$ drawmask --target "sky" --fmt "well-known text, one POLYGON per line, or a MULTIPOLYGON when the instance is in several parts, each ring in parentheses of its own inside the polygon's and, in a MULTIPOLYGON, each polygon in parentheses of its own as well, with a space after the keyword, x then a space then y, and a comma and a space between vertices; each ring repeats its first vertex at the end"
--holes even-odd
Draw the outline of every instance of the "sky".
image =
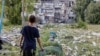
POLYGON ((100 1, 100 0, 96 0, 96 1, 100 1))

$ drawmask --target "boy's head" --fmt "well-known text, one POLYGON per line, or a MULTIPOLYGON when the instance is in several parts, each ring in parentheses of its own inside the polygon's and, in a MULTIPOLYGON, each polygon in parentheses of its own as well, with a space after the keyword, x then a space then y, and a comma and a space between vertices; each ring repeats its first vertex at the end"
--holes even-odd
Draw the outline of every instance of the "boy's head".
POLYGON ((33 15, 30 16, 28 21, 31 23, 35 23, 36 21, 36 17, 33 15))

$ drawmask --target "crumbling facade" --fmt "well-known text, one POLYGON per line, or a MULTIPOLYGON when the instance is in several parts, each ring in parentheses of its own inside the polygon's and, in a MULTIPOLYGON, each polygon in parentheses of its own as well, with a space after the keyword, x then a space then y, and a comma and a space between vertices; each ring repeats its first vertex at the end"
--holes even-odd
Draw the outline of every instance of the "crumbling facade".
POLYGON ((75 16, 75 15, 72 10, 72 6, 75 5, 75 0, 38 0, 36 4, 35 5, 35 15, 36 15, 41 19, 41 23, 46 23, 50 22, 55 23, 70 23, 72 20, 73 22, 73 20, 75 16))

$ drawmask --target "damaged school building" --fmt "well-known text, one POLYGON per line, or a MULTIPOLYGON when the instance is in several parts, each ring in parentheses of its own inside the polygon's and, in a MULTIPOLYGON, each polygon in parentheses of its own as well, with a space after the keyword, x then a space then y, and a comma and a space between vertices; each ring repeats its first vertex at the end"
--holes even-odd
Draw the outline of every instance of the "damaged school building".
POLYGON ((75 5, 75 0, 38 0, 37 3, 36 2, 34 8, 35 6, 35 15, 40 18, 40 23, 74 23, 75 21, 75 15, 72 9, 73 5, 75 5))

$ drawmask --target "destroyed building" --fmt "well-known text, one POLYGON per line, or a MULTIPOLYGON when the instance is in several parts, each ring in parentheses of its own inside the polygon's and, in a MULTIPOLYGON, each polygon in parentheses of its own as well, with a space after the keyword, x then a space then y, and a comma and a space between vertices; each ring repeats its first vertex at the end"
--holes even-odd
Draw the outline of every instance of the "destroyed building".
POLYGON ((39 17, 41 19, 42 23, 46 23, 50 22, 55 23, 53 22, 60 23, 60 22, 67 23, 73 23, 74 21, 75 15, 72 9, 73 5, 75 5, 75 0, 38 0, 37 3, 36 2, 34 8, 35 6, 35 15, 39 17))

